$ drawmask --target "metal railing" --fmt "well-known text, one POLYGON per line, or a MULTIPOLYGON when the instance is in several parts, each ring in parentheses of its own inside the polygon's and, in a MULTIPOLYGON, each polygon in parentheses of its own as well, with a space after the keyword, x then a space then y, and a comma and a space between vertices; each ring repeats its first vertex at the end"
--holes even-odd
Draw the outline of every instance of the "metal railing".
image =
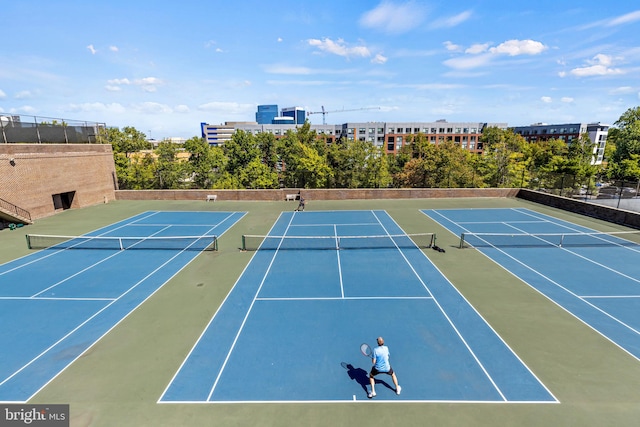
POLYGON ((0 207, 8 212, 13 213, 22 218, 25 218, 31 221, 31 217, 30 212, 15 205, 5 200, 0 198, 0 207))

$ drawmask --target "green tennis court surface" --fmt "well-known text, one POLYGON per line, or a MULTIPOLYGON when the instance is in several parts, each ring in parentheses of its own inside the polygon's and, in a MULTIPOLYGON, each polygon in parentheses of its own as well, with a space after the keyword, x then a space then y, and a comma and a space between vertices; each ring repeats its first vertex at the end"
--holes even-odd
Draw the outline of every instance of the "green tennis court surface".
MULTIPOLYGON (((558 400, 559 404, 389 401, 398 397, 389 392, 388 400, 312 403, 157 404, 159 399, 215 314, 257 252, 240 250, 243 234, 266 235, 283 211, 294 209, 285 202, 224 202, 213 204, 182 201, 148 201, 116 202, 76 211, 70 210, 22 229, 0 232, 0 261, 6 262, 29 253, 25 243, 24 233, 66 235, 83 234, 147 211, 160 210, 183 211, 244 211, 246 215, 218 239, 219 250, 203 252, 34 396, 30 402, 71 404, 72 425, 110 426, 257 425, 299 426, 342 426, 388 424, 456 426, 538 426, 561 425, 600 426, 605 425, 634 426, 640 418, 640 364, 634 357, 475 249, 458 249, 460 238, 420 211, 430 209, 525 208, 598 231, 622 231, 621 227, 515 199, 431 199, 410 200, 310 201, 305 211, 385 210, 408 235, 435 231, 438 244, 446 253, 426 249, 422 251, 558 400)), ((309 358, 324 357, 323 345, 312 336, 307 343, 309 358)), ((354 339, 348 348, 358 364, 360 339, 354 339)), ((346 388, 357 382, 358 374, 352 380, 347 369, 340 367, 346 388)), ((411 352, 395 348, 389 340, 393 358, 411 352)), ((415 362, 429 370, 429 357, 415 362)), ((606 264, 608 246, 600 257, 606 264)), ((399 380, 403 383, 402 370, 398 368, 399 380)))

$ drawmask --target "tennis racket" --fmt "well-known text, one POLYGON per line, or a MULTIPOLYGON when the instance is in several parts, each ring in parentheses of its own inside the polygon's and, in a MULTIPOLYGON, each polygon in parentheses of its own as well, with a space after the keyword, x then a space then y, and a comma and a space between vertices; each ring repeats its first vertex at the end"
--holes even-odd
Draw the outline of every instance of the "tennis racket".
POLYGON ((368 344, 364 343, 360 345, 360 350, 363 355, 370 358, 372 357, 372 352, 371 348, 368 344))

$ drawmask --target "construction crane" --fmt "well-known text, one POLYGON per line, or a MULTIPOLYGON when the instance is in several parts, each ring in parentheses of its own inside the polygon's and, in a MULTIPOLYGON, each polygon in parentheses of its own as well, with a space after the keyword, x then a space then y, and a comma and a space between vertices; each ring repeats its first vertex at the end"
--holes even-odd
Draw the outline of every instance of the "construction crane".
POLYGON ((380 109, 380 107, 368 107, 353 109, 344 109, 340 110, 326 111, 324 106, 321 107, 322 111, 317 111, 307 112, 307 116, 314 114, 322 114, 323 124, 323 125, 326 124, 326 115, 330 113, 347 112, 356 111, 367 110, 380 109))

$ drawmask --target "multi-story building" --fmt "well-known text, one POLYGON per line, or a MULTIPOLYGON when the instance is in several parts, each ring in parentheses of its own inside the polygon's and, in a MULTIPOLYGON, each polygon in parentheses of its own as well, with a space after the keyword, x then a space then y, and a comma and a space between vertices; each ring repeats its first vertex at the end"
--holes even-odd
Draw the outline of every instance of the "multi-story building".
POLYGON ((513 131, 521 136, 528 141, 532 142, 552 139, 556 139, 564 141, 569 144, 574 140, 579 139, 581 135, 587 134, 594 145, 592 164, 597 165, 601 164, 603 160, 609 125, 599 123, 582 123, 554 124, 538 123, 527 126, 522 126, 514 127, 513 131))
POLYGON ((445 120, 440 120, 433 122, 378 122, 346 123, 339 126, 337 136, 351 140, 358 140, 371 142, 380 147, 384 147, 387 153, 396 153, 403 146, 412 142, 417 135, 421 135, 434 145, 450 140, 464 149, 476 153, 482 153, 482 144, 480 138, 484 129, 488 127, 497 127, 501 129, 507 129, 507 123, 456 122, 450 123, 445 120))
POLYGON ((281 109, 281 117, 289 117, 293 118, 293 123, 297 125, 301 125, 305 123, 306 117, 306 113, 304 109, 300 107, 289 107, 281 109))
MULTIPOLYGON (((459 145, 464 149, 474 153, 482 153, 482 144, 480 140, 483 130, 489 127, 497 127, 501 129, 507 129, 507 123, 457 122, 450 123, 445 120, 441 120, 434 122, 350 122, 339 125, 311 125, 311 130, 324 137, 330 142, 340 139, 366 141, 383 148, 388 153, 397 153, 401 147, 412 142, 417 135, 421 135, 434 145, 450 140, 459 145)), ((255 135, 262 132, 267 132, 281 138, 289 130, 295 130, 299 125, 287 123, 259 124, 254 122, 227 122, 218 126, 202 123, 203 138, 213 145, 219 145, 230 138, 235 130, 241 130, 255 135)))
POLYGON ((271 124, 278 115, 278 105, 272 105, 258 105, 256 115, 256 122, 259 124, 271 124))

